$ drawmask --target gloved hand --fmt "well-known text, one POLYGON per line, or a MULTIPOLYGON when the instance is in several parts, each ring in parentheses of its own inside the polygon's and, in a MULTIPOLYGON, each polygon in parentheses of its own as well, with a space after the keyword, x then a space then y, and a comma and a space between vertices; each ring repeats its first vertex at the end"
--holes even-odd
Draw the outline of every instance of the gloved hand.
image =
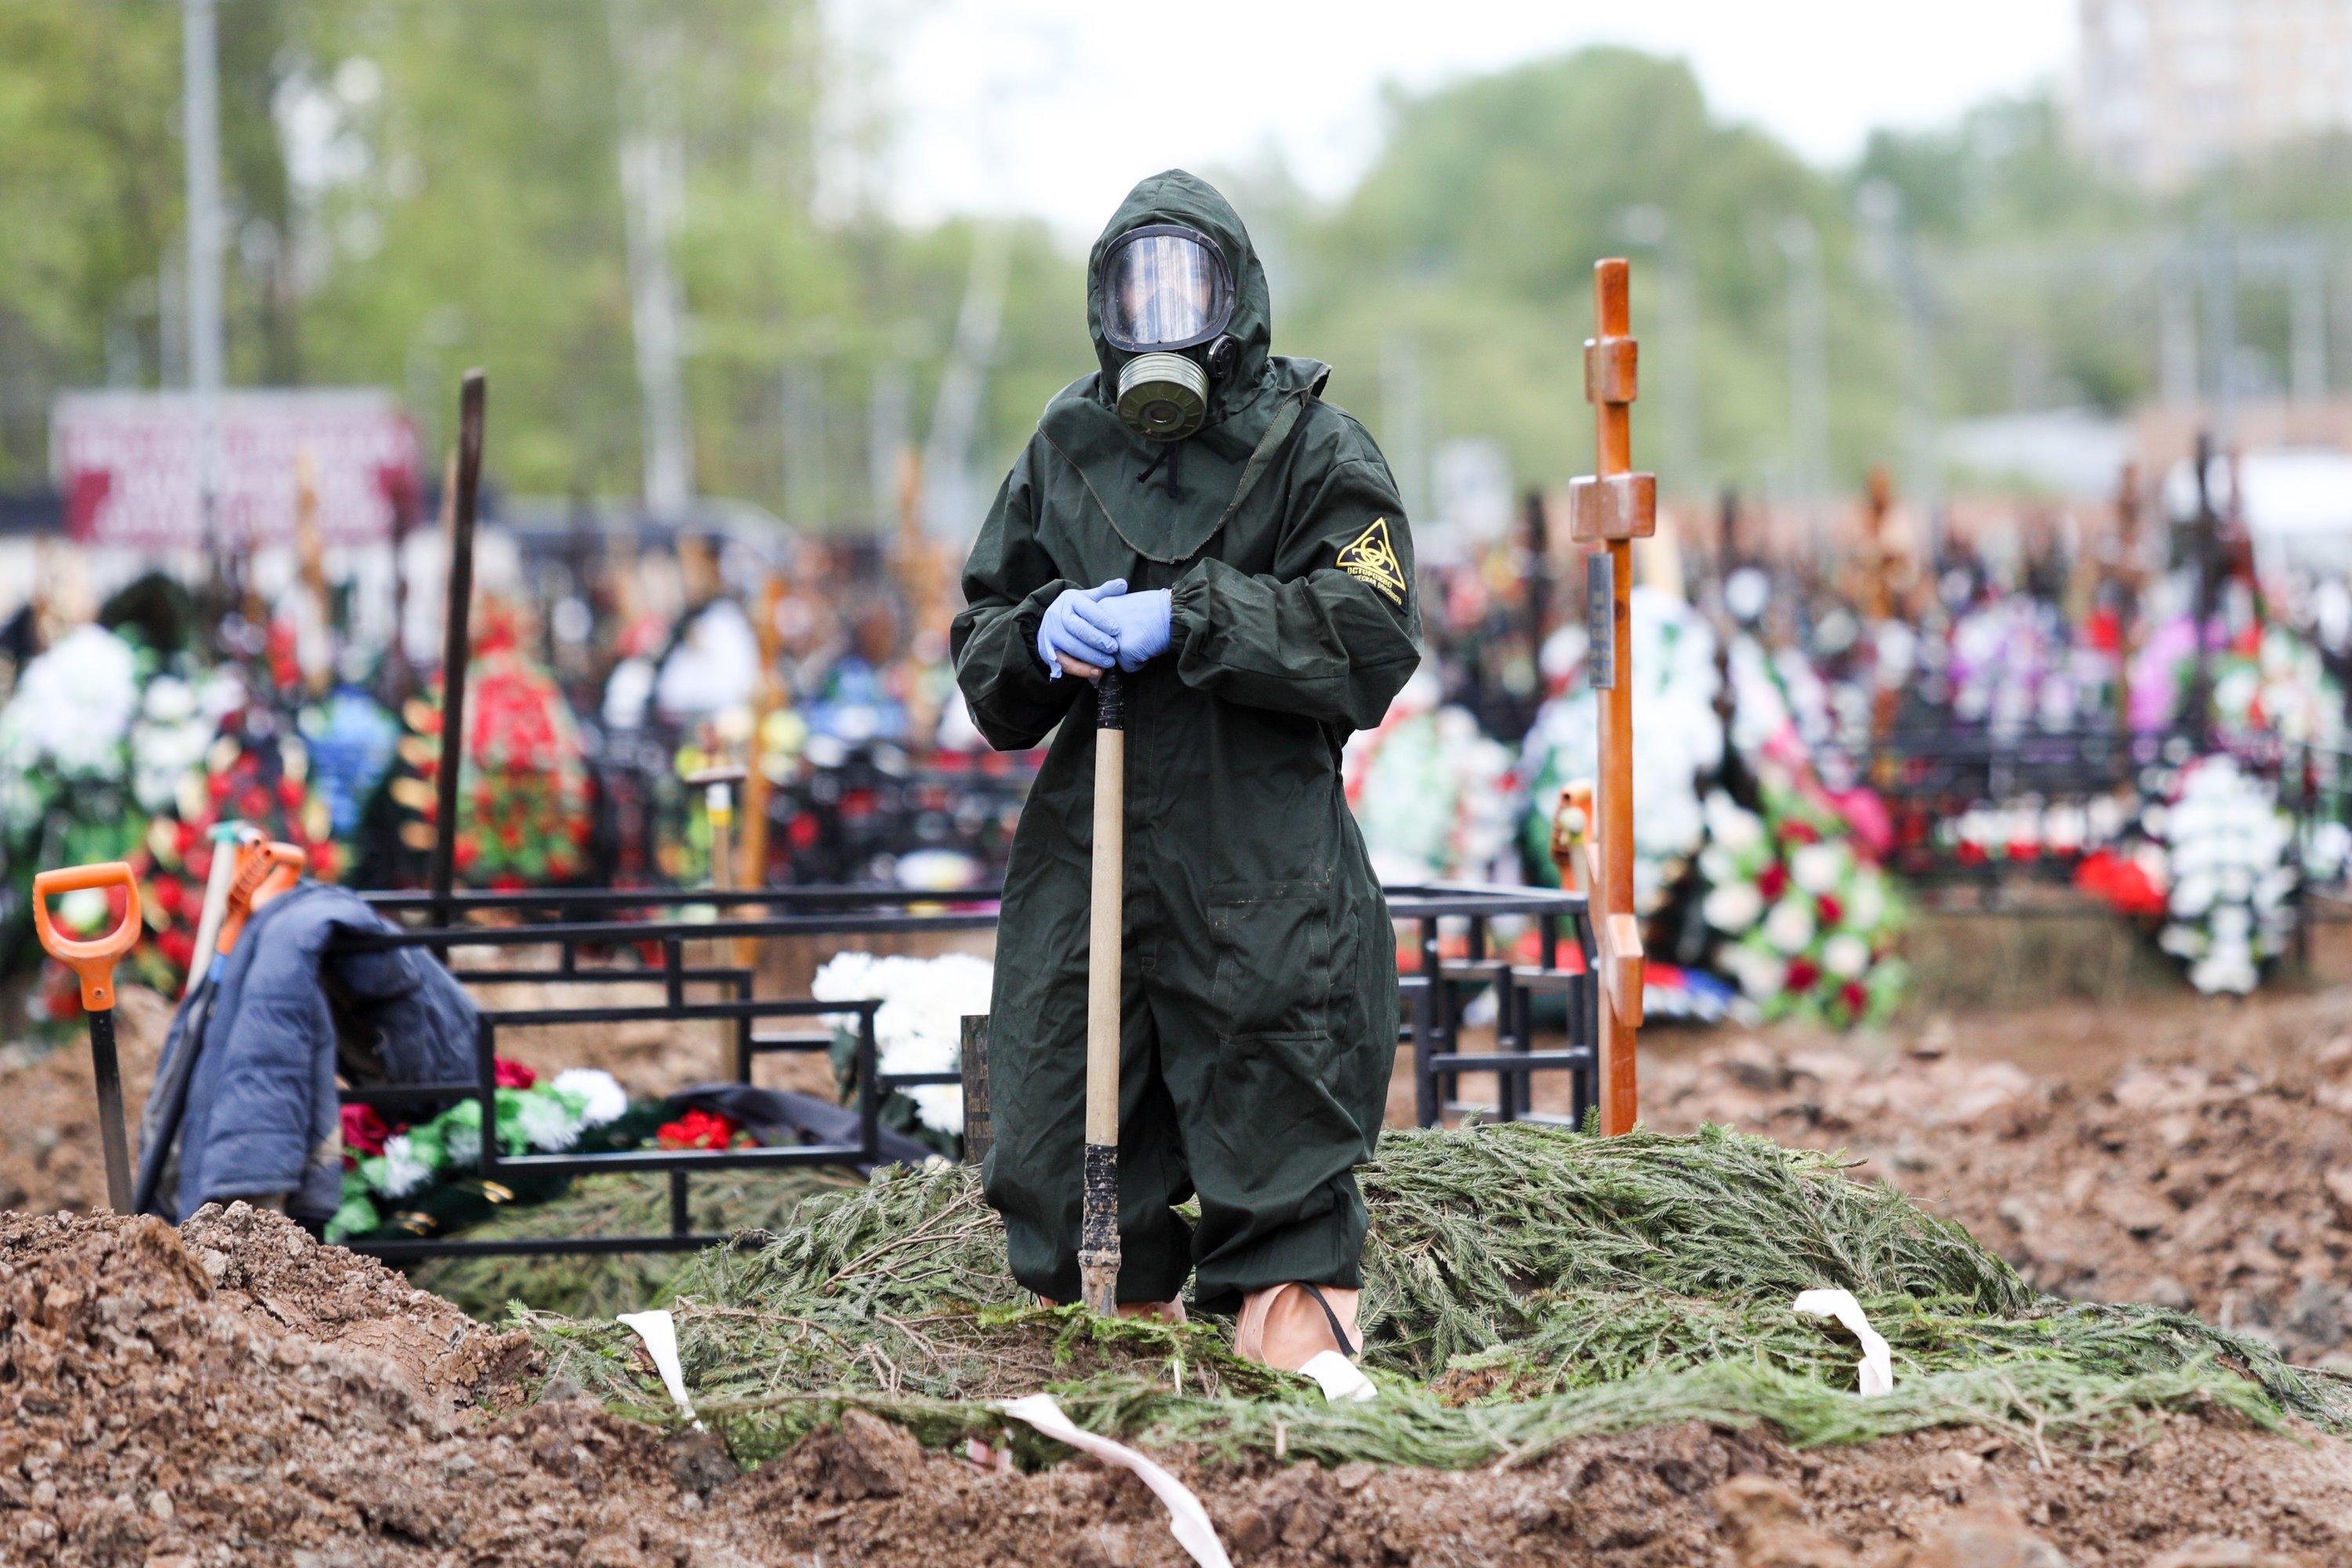
POLYGON ((1066 589, 1047 608, 1041 620, 1036 645, 1038 654, 1053 679, 1065 674, 1065 660, 1082 668, 1077 673, 1098 673, 1116 662, 1118 649, 1116 631, 1100 607, 1100 601, 1125 594, 1126 580, 1114 578, 1092 589, 1066 589))
POLYGON ((1167 589, 1121 594, 1102 601, 1095 607, 1116 634, 1118 664, 1122 670, 1131 672, 1169 649, 1171 639, 1171 591, 1167 589))

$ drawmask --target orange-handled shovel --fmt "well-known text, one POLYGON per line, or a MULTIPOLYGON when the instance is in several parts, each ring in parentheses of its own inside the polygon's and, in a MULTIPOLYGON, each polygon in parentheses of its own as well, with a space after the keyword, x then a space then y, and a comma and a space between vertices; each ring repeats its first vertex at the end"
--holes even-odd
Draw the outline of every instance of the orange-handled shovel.
POLYGON ((48 870, 36 875, 33 889, 33 910, 38 941, 46 951, 75 972, 79 983, 81 1002, 88 1015, 110 1205, 119 1214, 132 1214, 132 1190, 121 1074, 115 1037, 113 971, 117 960, 131 948, 142 928, 141 900, 131 867, 123 861, 48 870), (47 905, 52 897, 86 889, 109 889, 120 885, 126 900, 122 920, 110 934, 89 942, 62 937, 51 921, 47 905))

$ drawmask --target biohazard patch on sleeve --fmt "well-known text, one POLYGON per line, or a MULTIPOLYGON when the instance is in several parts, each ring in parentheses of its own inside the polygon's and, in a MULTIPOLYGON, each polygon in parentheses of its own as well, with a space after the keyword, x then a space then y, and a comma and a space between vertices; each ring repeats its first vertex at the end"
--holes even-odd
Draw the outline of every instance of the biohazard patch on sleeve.
POLYGON ((1379 518, 1353 541, 1339 550, 1334 563, 1339 569, 1374 587, 1400 605, 1404 603, 1408 586, 1391 541, 1386 518, 1379 518))

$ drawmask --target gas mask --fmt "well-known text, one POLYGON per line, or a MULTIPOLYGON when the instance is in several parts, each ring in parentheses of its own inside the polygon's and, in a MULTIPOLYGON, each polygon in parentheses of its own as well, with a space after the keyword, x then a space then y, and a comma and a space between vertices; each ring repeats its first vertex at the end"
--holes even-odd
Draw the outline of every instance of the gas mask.
POLYGON ((1159 223, 1121 235, 1104 258, 1102 330, 1110 346, 1135 355, 1121 370, 1117 386, 1117 409, 1123 421, 1139 435, 1162 443, 1181 440, 1199 429, 1206 416, 1212 377, 1227 371, 1238 345, 1223 333, 1234 309, 1234 291, 1230 274, 1213 243, 1193 229, 1159 223))

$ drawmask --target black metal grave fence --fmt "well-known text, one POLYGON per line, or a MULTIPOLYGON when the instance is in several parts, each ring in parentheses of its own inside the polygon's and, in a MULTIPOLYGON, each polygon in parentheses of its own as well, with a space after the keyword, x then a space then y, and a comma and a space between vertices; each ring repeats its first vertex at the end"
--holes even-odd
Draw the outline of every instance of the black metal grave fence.
MULTIPOLYGON (((455 1256, 688 1250, 725 1239, 692 1227, 688 1185, 696 1175, 739 1169, 823 1165, 865 1168, 886 1162, 880 1119, 884 1101, 901 1089, 965 1084, 961 1070, 890 1074, 880 1070, 874 1019, 878 1002, 759 996, 755 966, 702 961, 705 948, 791 938, 835 940, 991 930, 997 921, 996 887, 946 896, 871 886, 808 886, 719 893, 709 889, 583 889, 453 894, 449 924, 431 925, 432 896, 405 890, 365 895, 398 928, 356 944, 435 952, 467 983, 532 983, 553 990, 559 1005, 482 1011, 469 1080, 342 1090, 343 1101, 393 1112, 478 1101, 484 1128, 495 1127, 498 1042, 503 1029, 605 1024, 715 1022, 731 1026, 730 1078, 748 1085, 761 1056, 832 1051, 832 1020, 849 1018, 856 1038, 848 1099, 857 1127, 854 1140, 728 1150, 672 1149, 512 1154, 482 1139, 481 1177, 653 1173, 668 1179, 668 1228, 637 1236, 473 1238, 458 1236, 360 1242, 354 1247, 393 1262, 455 1256), (614 1005, 595 999, 596 990, 624 983, 660 984, 661 1003, 614 1005), (761 1030, 762 1022, 826 1019, 824 1028, 761 1030), (509 956, 551 955, 552 963, 504 962, 509 956)), ((1401 978, 1401 1044, 1412 1046, 1416 1120, 1429 1126, 1451 1114, 1580 1122, 1594 1102, 1597 1025, 1593 938, 1583 895, 1549 889, 1433 883, 1387 889, 1391 918, 1412 931, 1412 966, 1401 978), (1492 994, 1492 1046, 1466 1048, 1473 1004, 1492 994), (1538 1111, 1536 1079, 1565 1077, 1567 1110, 1538 1111), (1460 1080, 1491 1074, 1498 1089, 1493 1103, 1465 1102, 1460 1080), (1562 1045, 1538 1045, 1556 1005, 1562 1045)))

